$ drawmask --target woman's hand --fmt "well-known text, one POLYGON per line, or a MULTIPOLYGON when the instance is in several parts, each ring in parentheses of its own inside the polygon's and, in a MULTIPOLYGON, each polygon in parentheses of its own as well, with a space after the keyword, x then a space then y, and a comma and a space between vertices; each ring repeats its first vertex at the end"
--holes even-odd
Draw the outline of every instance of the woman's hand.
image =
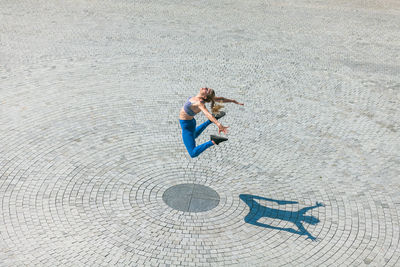
POLYGON ((230 127, 226 127, 221 124, 218 126, 218 133, 220 134, 222 132, 226 134, 228 133, 228 128, 230 127))
POLYGON ((242 105, 243 107, 244 103, 237 102, 236 100, 235 100, 233 100, 233 103, 240 105, 242 105))

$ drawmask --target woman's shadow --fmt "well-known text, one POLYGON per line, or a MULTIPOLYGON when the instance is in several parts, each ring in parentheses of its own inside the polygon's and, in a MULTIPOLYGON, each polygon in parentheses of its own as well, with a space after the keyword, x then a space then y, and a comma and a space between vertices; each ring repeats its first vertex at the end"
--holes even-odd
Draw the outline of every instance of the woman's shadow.
POLYGON ((238 196, 243 201, 249 206, 250 210, 244 219, 246 223, 252 224, 256 226, 273 229, 285 231, 296 234, 303 235, 312 240, 316 240, 316 237, 312 236, 304 227, 303 224, 304 222, 310 224, 315 225, 320 222, 319 219, 313 216, 309 216, 305 215, 306 212, 312 209, 325 206, 321 203, 316 202, 316 205, 308 207, 303 208, 296 212, 276 209, 260 205, 256 200, 263 200, 268 201, 275 202, 280 205, 293 204, 299 203, 294 201, 276 200, 253 195, 246 194, 242 194, 238 196), (285 228, 273 226, 263 223, 258 222, 258 220, 263 217, 277 219, 287 221, 293 223, 299 229, 296 230, 292 228, 285 228))

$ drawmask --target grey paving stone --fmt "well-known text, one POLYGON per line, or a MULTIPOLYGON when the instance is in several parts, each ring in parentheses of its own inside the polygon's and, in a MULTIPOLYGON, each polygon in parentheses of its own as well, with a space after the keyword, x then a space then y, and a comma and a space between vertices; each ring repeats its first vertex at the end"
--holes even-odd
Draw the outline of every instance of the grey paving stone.
POLYGON ((219 202, 219 197, 218 193, 211 188, 203 185, 195 184, 178 184, 167 189, 163 194, 162 198, 165 203, 172 208, 180 211, 189 212, 201 212, 210 210, 217 206, 219 202))
POLYGON ((190 202, 189 209, 188 207, 188 212, 199 212, 206 211, 210 210, 214 208, 218 205, 219 201, 220 200, 210 199, 204 199, 193 197, 190 202))
MULTIPOLYGON (((304 0, 266 1, 85 1, 0 1, 1 26, 0 62, 0 266, 230 266, 398 266, 400 262, 400 159, 400 86, 399 63, 400 1, 393 0, 308 1, 304 0), (196 159, 190 158, 182 142, 178 114, 185 100, 203 86, 215 88, 217 95, 235 99, 246 105, 225 104, 226 115, 219 120, 230 128, 229 141, 209 149, 196 159), (163 195, 169 188, 180 184, 194 184, 191 195, 181 192, 163 195), (173 209, 164 200, 177 201, 184 211, 173 209), (209 205, 217 205, 204 212, 189 212, 209 205), (218 195, 204 191, 200 185, 212 188, 218 195)), ((209 140, 209 134, 217 134, 217 127, 211 124, 195 142, 199 144, 209 140)), ((207 119, 200 113, 196 118, 199 124, 207 119)))
POLYGON ((219 197, 218 193, 211 188, 204 186, 196 184, 195 183, 193 190, 193 198, 199 198, 203 199, 218 200, 218 202, 220 197, 219 197))

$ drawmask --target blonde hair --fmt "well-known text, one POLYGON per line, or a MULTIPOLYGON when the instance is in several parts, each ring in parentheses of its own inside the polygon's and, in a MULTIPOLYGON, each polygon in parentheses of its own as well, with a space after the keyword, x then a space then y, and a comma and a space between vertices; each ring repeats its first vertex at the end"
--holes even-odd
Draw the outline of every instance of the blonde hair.
POLYGON ((215 105, 215 99, 214 101, 215 95, 215 91, 212 89, 210 89, 210 93, 207 96, 204 101, 208 103, 211 102, 211 110, 213 114, 215 114, 219 113, 220 109, 224 107, 224 105, 220 104, 215 105))
POLYGON ((219 103, 223 103, 221 102, 218 103, 218 104, 211 107, 212 113, 214 114, 218 114, 220 110, 221 109, 225 106, 219 103))

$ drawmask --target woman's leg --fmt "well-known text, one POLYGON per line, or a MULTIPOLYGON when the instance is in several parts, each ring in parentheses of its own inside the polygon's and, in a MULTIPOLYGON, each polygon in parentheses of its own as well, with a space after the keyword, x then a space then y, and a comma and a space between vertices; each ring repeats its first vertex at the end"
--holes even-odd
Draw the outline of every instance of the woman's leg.
POLYGON ((181 123, 182 131, 182 135, 183 141, 187 150, 189 154, 192 158, 196 157, 202 153, 205 150, 210 147, 214 145, 211 141, 206 142, 198 146, 196 146, 195 137, 195 131, 196 133, 195 127, 195 123, 190 125, 188 121, 180 121, 181 123))
POLYGON ((214 145, 212 142, 213 141, 208 141, 200 145, 196 146, 194 137, 192 134, 191 136, 189 135, 183 134, 183 141, 186 147, 189 154, 192 158, 194 158, 198 156, 204 151, 208 148, 214 145))
POLYGON ((194 135, 195 140, 207 127, 208 126, 213 123, 209 120, 208 120, 206 121, 197 127, 196 128, 194 135))

